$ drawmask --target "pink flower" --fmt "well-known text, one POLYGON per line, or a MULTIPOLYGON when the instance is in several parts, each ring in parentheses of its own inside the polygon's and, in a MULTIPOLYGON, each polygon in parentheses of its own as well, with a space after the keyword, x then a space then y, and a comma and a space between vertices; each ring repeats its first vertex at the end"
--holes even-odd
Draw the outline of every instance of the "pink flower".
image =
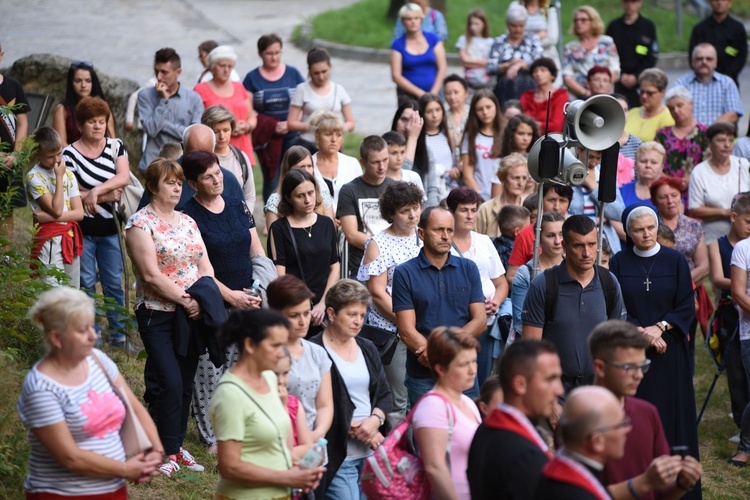
POLYGON ((88 401, 82 404, 80 410, 89 420, 81 427, 89 436, 100 438, 105 437, 108 433, 119 431, 125 416, 125 408, 122 402, 114 392, 107 392, 100 394, 92 389, 87 392, 88 401))

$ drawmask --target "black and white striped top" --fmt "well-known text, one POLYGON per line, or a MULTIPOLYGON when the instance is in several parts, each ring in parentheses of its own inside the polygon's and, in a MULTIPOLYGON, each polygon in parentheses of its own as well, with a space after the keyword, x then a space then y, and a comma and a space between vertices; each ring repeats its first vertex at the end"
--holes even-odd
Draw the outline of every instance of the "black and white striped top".
MULTIPOLYGON (((123 156, 128 157, 123 141, 119 139, 107 138, 105 147, 97 158, 88 158, 72 144, 66 147, 63 152, 63 158, 67 168, 74 173, 80 188, 89 190, 104 183, 116 175, 116 160, 113 156, 113 150, 117 152, 117 158, 123 156)), ((85 214, 84 219, 81 223, 83 234, 95 236, 103 236, 117 233, 113 221, 112 208, 113 202, 98 203, 96 216, 85 214)))
MULTIPOLYGON (((61 465, 35 436, 31 429, 44 427, 65 421, 77 446, 82 449, 91 451, 116 460, 125 461, 125 454, 119 433, 125 414, 125 407, 112 388, 107 378, 91 355, 88 359, 88 376, 85 382, 77 387, 65 386, 38 371, 38 361, 32 368, 25 379, 17 407, 21 419, 28 432, 30 451, 27 475, 24 486, 28 492, 46 492, 71 496, 100 494, 116 491, 125 484, 125 479, 103 479, 83 476, 72 472, 61 465)), ((101 351, 94 350, 114 381, 119 372, 116 364, 101 351)))

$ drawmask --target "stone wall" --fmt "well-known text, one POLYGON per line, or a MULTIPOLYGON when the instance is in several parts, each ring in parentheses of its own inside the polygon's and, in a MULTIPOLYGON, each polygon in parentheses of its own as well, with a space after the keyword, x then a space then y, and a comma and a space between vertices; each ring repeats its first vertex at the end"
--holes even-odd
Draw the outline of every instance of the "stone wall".
MULTIPOLYGON (((3 68, 0 72, 17 80, 22 84, 26 92, 49 94, 54 98, 45 125, 51 126, 54 108, 65 98, 67 73, 72 60, 68 58, 52 54, 34 54, 15 61, 11 68, 3 68)), ((125 121, 125 114, 128 98, 139 86, 134 80, 114 77, 97 71, 98 76, 105 96, 113 112, 117 136, 123 139, 126 145, 132 170, 135 172, 141 156, 142 133, 140 131, 126 132, 124 127, 125 121)))

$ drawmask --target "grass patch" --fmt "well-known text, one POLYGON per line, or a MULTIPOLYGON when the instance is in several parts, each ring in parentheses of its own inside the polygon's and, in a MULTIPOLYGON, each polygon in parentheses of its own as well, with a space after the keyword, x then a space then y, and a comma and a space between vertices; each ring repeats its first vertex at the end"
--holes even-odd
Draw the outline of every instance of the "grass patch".
MULTIPOLYGON (((386 18, 388 3, 382 0, 363 0, 347 7, 325 12, 312 19, 312 37, 350 45, 385 49, 389 48, 393 29, 393 21, 386 18)), ((465 32, 466 14, 474 8, 482 7, 488 15, 491 33, 494 37, 505 32, 505 7, 498 7, 498 3, 487 0, 450 0, 448 7, 447 20, 449 31, 449 38, 445 48, 450 52, 456 52, 454 45, 459 36, 465 32)), ((649 3, 644 3, 642 14, 656 23, 660 49, 662 53, 686 51, 692 27, 698 22, 698 18, 683 11, 683 34, 679 37, 676 32, 676 18, 674 11, 657 7, 649 3)), ((597 9, 606 23, 622 15, 621 3, 607 0, 592 0, 585 2, 597 9)), ((564 42, 570 41, 573 37, 567 33, 572 21, 572 14, 577 3, 563 2, 562 6, 563 36, 564 42)), ((746 5, 750 13, 750 0, 742 0, 742 4, 746 5)), ((735 8, 741 3, 735 2, 735 8)))

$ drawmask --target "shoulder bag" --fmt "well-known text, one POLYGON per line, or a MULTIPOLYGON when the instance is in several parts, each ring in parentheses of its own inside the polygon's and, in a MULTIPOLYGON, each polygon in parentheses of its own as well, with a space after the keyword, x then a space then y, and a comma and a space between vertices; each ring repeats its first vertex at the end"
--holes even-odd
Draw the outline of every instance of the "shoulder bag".
POLYGON ((120 429, 120 436, 127 459, 143 451, 150 450, 153 446, 131 404, 123 387, 116 385, 109 373, 95 352, 92 352, 92 356, 107 379, 113 390, 123 403, 126 411, 125 418, 120 429))

